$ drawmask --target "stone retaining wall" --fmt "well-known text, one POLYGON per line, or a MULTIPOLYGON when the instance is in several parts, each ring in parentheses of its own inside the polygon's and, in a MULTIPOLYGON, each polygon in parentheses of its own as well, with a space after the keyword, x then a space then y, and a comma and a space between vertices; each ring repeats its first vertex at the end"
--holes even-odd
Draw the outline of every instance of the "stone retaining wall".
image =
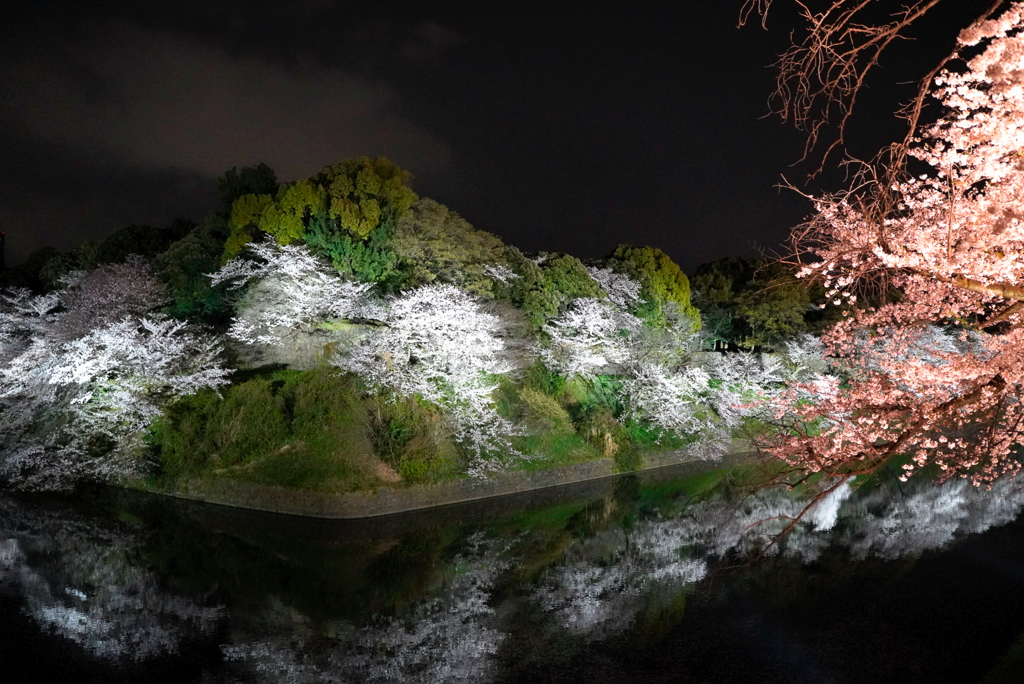
MULTIPOLYGON (((453 480, 435 484, 331 494, 286 488, 265 486, 228 479, 190 483, 175 491, 149 490, 153 493, 226 506, 323 519, 358 519, 382 516, 516 494, 529 491, 572 484, 616 476, 613 459, 606 459, 530 472, 520 471, 501 473, 486 479, 453 480)), ((710 469, 735 465, 751 457, 748 443, 736 440, 719 461, 699 461, 688 456, 685 451, 652 454, 645 457, 640 471, 692 462, 696 466, 705 465, 710 469)))

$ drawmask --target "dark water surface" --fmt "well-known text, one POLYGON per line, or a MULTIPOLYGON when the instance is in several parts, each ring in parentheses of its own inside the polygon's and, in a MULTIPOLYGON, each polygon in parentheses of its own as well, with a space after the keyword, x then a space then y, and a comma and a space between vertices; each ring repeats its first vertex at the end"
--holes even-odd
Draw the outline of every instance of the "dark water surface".
POLYGON ((110 491, 75 501, 0 495, 0 682, 446 682, 900 682, 1024 682, 1024 522, 1016 519, 1024 503, 1024 477, 1000 482, 987 492, 958 481, 937 485, 924 481, 843 488, 813 509, 784 541, 751 560, 803 505, 782 489, 749 491, 721 474, 696 475, 666 471, 360 523, 301 520, 110 491))

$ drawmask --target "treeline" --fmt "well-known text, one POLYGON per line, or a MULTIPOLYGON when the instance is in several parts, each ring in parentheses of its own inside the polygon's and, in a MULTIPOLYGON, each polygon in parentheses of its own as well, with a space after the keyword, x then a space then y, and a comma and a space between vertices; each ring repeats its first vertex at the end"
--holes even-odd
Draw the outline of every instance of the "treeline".
MULTIPOLYGON (((31 254, 23 263, 0 272, 0 288, 24 287, 40 293, 60 289, 67 274, 122 262, 133 253, 152 261, 156 272, 168 287, 168 315, 213 324, 226 322, 231 308, 223 290, 211 286, 208 275, 242 252, 248 243, 270 235, 279 245, 302 243, 331 262, 343 276, 375 284, 390 293, 433 282, 452 283, 473 294, 512 301, 537 328, 575 297, 596 297, 597 289, 581 261, 569 255, 552 255, 542 264, 488 232, 476 229, 452 210, 432 200, 418 198, 409 186, 410 175, 387 159, 358 158, 330 166, 314 176, 292 183, 278 183, 275 172, 266 164, 230 169, 217 181, 222 207, 200 222, 181 218, 162 228, 136 224, 118 230, 99 242, 87 242, 66 253, 47 246, 31 254), (509 267, 523 279, 504 288, 483 272, 488 265, 509 267)), ((797 279, 795 269, 769 257, 728 257, 699 266, 690 279, 660 249, 620 245, 599 263, 637 278, 644 285, 642 319, 656 326, 663 318, 661 308, 670 301, 702 324, 708 348, 772 349, 802 333, 817 333, 841 317, 842 308, 826 306, 824 287, 797 279)))
POLYGON ((491 472, 508 467, 539 467, 612 455, 628 469, 643 449, 701 443, 714 451, 758 411, 752 407, 807 370, 808 341, 796 355, 768 364, 750 357, 695 363, 694 352, 715 347, 780 350, 823 321, 812 297, 785 268, 765 260, 727 259, 700 267, 692 283, 673 260, 656 247, 619 245, 603 259, 584 262, 567 254, 528 254, 473 226, 447 207, 412 192, 409 174, 386 159, 357 158, 337 163, 306 179, 282 184, 267 165, 230 170, 217 182, 223 206, 199 223, 181 220, 162 228, 131 226, 67 253, 45 248, 3 274, 3 364, 0 370, 1 479, 37 487, 83 479, 154 478, 165 485, 193 478, 232 477, 272 484, 339 490, 491 472), (129 338, 149 355, 141 360, 124 341, 129 338), (88 311, 107 312, 92 321, 88 311))

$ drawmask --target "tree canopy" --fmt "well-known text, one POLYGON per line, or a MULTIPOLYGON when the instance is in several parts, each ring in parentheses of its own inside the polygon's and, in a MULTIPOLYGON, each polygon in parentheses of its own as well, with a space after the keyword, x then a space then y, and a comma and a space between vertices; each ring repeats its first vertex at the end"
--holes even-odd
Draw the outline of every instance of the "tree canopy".
POLYGON ((1024 166, 1020 161, 1020 140, 1024 138, 1024 3, 1012 3, 1006 12, 967 27, 958 38, 959 69, 938 72, 930 91, 943 110, 936 122, 917 127, 906 154, 920 168, 912 174, 895 165, 876 175, 860 176, 846 190, 814 198, 816 214, 793 234, 803 275, 820 279, 834 303, 853 302, 852 313, 823 337, 827 351, 845 378, 810 389, 813 400, 798 405, 799 420, 789 423, 771 449, 802 468, 848 477, 873 470, 897 455, 912 459, 902 467, 908 472, 932 463, 948 476, 956 474, 982 484, 1020 467, 1013 454, 1024 438, 1024 250, 1024 166), (897 287, 904 295, 897 300, 857 309, 856 304, 879 287, 897 287))
POLYGON ((746 348, 763 347, 775 348, 785 341, 807 331, 810 327, 805 316, 813 310, 807 286, 796 278, 793 270, 778 262, 765 258, 728 257, 700 266, 695 272, 691 281, 695 292, 701 299, 701 311, 705 334, 712 340, 733 344, 746 348))
POLYGON ((458 214, 441 204, 429 199, 421 199, 411 206, 411 210, 397 222, 392 240, 393 249, 400 259, 406 286, 416 286, 436 282, 454 284, 471 293, 483 296, 491 296, 493 280, 484 273, 488 265, 503 263, 505 246, 499 238, 487 232, 476 229, 458 214))
POLYGON ((692 319, 695 330, 700 328, 700 315, 690 302, 690 286, 688 278, 678 265, 666 254, 657 248, 622 244, 617 247, 607 260, 608 265, 614 270, 626 273, 642 284, 641 297, 645 303, 640 307, 639 315, 646 321, 654 325, 663 325, 665 320, 665 305, 671 302, 678 307, 678 313, 692 319))
POLYGON ((273 194, 254 192, 239 196, 231 205, 229 224, 230 233, 222 258, 223 264, 235 256, 259 233, 271 234, 280 245, 304 240, 311 225, 316 225, 319 235, 317 244, 321 250, 328 250, 334 242, 366 241, 377 228, 390 227, 407 212, 417 197, 408 186, 411 175, 386 158, 359 157, 325 167, 321 172, 306 179, 280 185, 273 194))

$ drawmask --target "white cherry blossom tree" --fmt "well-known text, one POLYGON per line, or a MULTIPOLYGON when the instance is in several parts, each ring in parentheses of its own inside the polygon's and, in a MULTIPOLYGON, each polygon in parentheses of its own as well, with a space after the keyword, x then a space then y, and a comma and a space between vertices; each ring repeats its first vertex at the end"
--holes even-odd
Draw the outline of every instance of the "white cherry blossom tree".
POLYGON ((236 289, 255 281, 239 308, 227 334, 243 343, 268 345, 279 344, 296 333, 311 332, 317 325, 333 320, 360 316, 367 304, 367 294, 373 284, 346 281, 324 261, 310 252, 304 245, 278 245, 272 240, 250 244, 246 254, 233 259, 210 277, 214 285, 226 282, 236 289))
POLYGON ((225 385, 229 371, 223 367, 215 339, 181 322, 170 321, 149 312, 162 301, 160 285, 142 261, 135 261, 79 276, 63 291, 34 297, 24 292, 7 293, 0 303, 0 337, 3 355, 0 365, 0 478, 17 487, 40 489, 64 489, 83 479, 111 480, 138 474, 141 463, 132 451, 140 432, 169 400, 204 388, 225 385))
POLYGON ((373 388, 390 390, 404 396, 417 395, 444 408, 450 417, 455 435, 474 455, 469 471, 479 474, 499 465, 498 461, 519 456, 508 439, 521 431, 497 413, 493 396, 498 385, 496 377, 516 369, 504 337, 511 332, 500 316, 486 310, 483 303, 453 285, 430 284, 390 298, 377 311, 383 326, 356 346, 335 356, 333 363, 339 367, 358 374, 373 388))

